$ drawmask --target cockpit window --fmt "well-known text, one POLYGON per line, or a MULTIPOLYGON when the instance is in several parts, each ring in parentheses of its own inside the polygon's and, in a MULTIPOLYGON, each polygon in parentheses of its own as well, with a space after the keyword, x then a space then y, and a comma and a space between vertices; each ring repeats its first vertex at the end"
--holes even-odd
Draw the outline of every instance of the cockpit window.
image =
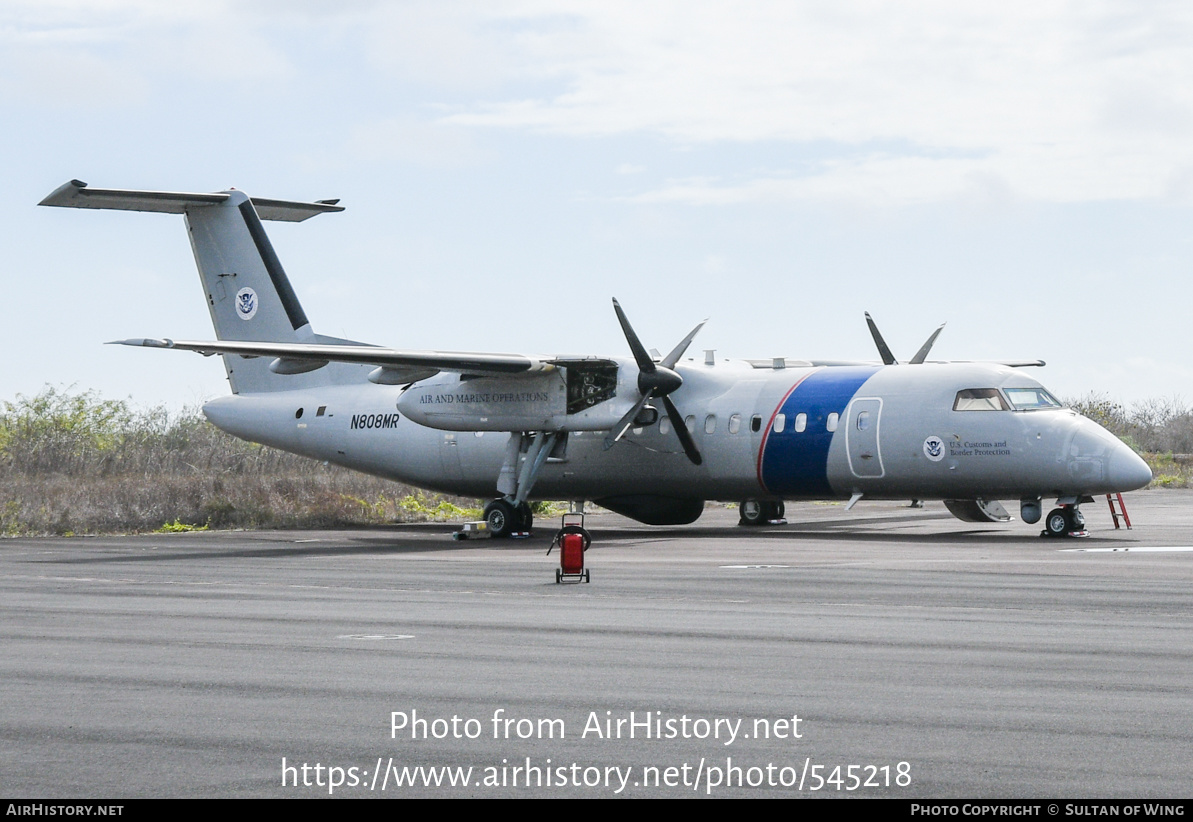
POLYGON ((997 389, 991 388, 963 389, 957 393, 953 407, 953 411, 993 411, 1010 410, 1009 406, 997 389))
POLYGON ((1063 408, 1062 404, 1052 395, 1042 387, 1032 388, 1004 388, 1007 397, 1010 401, 1014 410, 1033 410, 1053 408, 1063 408))

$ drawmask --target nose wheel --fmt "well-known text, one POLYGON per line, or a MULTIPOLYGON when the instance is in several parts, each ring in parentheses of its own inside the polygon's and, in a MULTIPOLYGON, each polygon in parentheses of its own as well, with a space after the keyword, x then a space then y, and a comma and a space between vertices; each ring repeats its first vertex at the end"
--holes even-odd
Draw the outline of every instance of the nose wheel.
POLYGON ((1078 506, 1074 505, 1065 505, 1050 511, 1045 520, 1045 528, 1041 536, 1053 537, 1086 536, 1085 519, 1078 506))

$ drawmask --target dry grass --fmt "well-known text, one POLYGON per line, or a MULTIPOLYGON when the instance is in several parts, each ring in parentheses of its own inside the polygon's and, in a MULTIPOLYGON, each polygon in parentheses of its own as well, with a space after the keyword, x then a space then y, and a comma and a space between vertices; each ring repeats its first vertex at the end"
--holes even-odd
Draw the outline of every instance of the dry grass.
POLYGON ((172 415, 161 409, 134 411, 127 402, 104 400, 92 392, 73 393, 47 387, 40 395, 4 403, 0 419, 0 534, 7 536, 57 534, 120 533, 197 528, 300 528, 375 524, 384 522, 462 519, 479 515, 474 502, 426 494, 414 488, 237 440, 206 422, 196 410, 172 415))

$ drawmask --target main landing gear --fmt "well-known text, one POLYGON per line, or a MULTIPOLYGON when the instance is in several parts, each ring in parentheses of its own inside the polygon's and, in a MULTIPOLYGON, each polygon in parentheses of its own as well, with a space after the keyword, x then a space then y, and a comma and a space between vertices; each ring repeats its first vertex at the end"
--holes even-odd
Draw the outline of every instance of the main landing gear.
POLYGON ((1040 536, 1051 537, 1084 536, 1088 533, 1085 529, 1085 519, 1077 504, 1063 505, 1051 511, 1045 519, 1045 527, 1040 536))
POLYGON ((488 533, 495 538, 504 538, 529 532, 533 524, 533 515, 527 499, 549 456, 566 447, 566 434, 551 433, 512 432, 507 445, 505 457, 498 478, 497 489, 503 496, 490 502, 485 506, 483 515, 488 533))
POLYGON ((748 499, 739 503, 739 525, 746 526, 759 526, 769 524, 783 524, 784 520, 785 508, 783 501, 776 501, 748 499))
POLYGON ((486 525, 486 529, 493 538, 504 538, 516 533, 529 532, 533 524, 533 515, 530 504, 526 502, 515 505, 503 497, 490 502, 485 506, 483 515, 486 525))

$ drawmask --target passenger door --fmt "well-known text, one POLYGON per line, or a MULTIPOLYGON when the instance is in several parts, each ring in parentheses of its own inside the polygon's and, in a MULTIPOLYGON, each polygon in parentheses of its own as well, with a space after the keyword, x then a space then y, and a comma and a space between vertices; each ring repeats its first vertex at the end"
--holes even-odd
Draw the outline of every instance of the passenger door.
POLYGON ((853 399, 847 410, 847 424, 846 433, 848 457, 851 471, 856 478, 880 478, 884 475, 879 442, 880 417, 882 406, 882 399, 878 398, 853 399))

